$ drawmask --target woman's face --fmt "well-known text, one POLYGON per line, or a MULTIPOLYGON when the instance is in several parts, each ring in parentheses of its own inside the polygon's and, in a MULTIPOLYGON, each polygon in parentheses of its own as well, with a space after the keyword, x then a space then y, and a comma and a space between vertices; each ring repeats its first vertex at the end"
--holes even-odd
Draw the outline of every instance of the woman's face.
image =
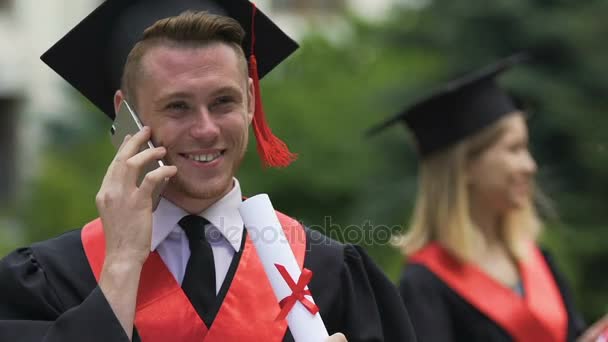
POLYGON ((522 208, 528 203, 532 193, 532 181, 537 168, 536 164, 528 149, 528 135, 526 122, 522 114, 516 113, 505 117, 501 123, 503 130, 501 136, 490 146, 469 162, 467 173, 467 180, 473 206, 483 206, 502 214, 510 210, 522 208))

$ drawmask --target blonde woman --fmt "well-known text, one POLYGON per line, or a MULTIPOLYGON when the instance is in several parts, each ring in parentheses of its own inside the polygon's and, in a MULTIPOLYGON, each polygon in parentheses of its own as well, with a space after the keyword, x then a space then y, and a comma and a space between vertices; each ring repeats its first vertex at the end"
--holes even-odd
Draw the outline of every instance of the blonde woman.
MULTIPOLYGON (((409 260, 399 286, 419 341, 573 341, 584 332, 584 325, 574 306, 573 300, 553 261, 535 242, 541 230, 541 224, 532 202, 536 164, 528 149, 528 134, 524 113, 517 109, 512 100, 495 82, 495 77, 521 60, 522 56, 513 56, 454 82, 373 130, 378 131, 396 122, 404 122, 414 135, 421 161, 418 193, 410 230, 398 243, 409 260)), ((589 342, 598 337, 594 333, 587 336, 589 342)))

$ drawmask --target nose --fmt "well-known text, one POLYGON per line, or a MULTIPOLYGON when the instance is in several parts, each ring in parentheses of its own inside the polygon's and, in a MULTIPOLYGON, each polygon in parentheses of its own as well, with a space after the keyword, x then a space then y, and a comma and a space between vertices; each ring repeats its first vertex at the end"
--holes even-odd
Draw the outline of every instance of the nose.
POLYGON ((200 107, 197 112, 190 128, 190 135, 197 140, 201 140, 209 142, 213 142, 219 135, 220 130, 215 117, 204 107, 200 107))
POLYGON ((524 160, 524 169, 526 173, 530 175, 534 175, 537 171, 537 164, 535 160, 529 150, 528 149, 525 153, 524 160))

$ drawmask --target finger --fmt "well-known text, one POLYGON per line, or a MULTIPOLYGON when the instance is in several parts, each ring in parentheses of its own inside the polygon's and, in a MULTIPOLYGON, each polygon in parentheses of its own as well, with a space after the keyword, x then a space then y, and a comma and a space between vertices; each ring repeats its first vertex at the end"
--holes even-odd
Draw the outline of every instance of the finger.
POLYGON ((145 143, 150 139, 151 135, 151 131, 149 127, 144 127, 144 128, 129 138, 124 140, 123 143, 117 152, 114 162, 119 162, 126 161, 138 152, 145 143))
POLYGON ((117 162, 117 156, 115 156, 115 157, 112 161, 108 166, 105 174, 102 181, 100 190, 107 187, 108 185, 116 180, 117 180, 121 179, 124 174, 124 170, 124 168, 121 168, 120 165, 121 163, 117 162), (121 173, 119 170, 123 170, 121 173))
POLYGON ((117 151, 123 150, 122 149, 123 147, 126 143, 132 136, 129 134, 127 134, 123 139, 122 143, 121 144, 118 148, 117 151))
POLYGON ((117 152, 114 158, 108 167, 106 173, 102 182, 102 186, 107 183, 116 182, 124 182, 123 180, 127 172, 126 162, 130 158, 128 157, 130 145, 133 145, 133 140, 141 137, 141 133, 143 133, 145 137, 145 132, 139 132, 140 135, 130 136, 132 135, 126 135, 117 152))
POLYGON ((151 196, 155 189, 166 179, 168 179, 176 175, 177 171, 177 167, 172 165, 167 165, 158 168, 146 174, 139 188, 139 192, 140 192, 142 196, 151 196))
POLYGON ((126 161, 138 152, 151 136, 150 127, 144 127, 143 129, 132 136, 130 135, 126 135, 124 140, 107 170, 105 179, 109 181, 120 181, 124 178, 127 171, 126 168, 126 161))
POLYGON ((345 336, 341 333, 335 333, 328 338, 327 342, 347 342, 347 340, 345 336))
POLYGON ((150 163, 152 163, 161 159, 165 156, 167 150, 163 147, 158 147, 153 149, 146 149, 143 151, 138 153, 126 161, 127 169, 124 175, 125 179, 135 182, 135 181, 139 176, 142 172, 144 167, 150 163))
POLYGON ((112 161, 108 167, 105 174, 103 179, 102 184, 106 183, 112 176, 114 168, 114 165, 118 162, 120 162, 118 152, 120 152, 128 141, 130 140, 131 136, 132 135, 127 134, 123 139, 123 140, 116 153, 112 161))

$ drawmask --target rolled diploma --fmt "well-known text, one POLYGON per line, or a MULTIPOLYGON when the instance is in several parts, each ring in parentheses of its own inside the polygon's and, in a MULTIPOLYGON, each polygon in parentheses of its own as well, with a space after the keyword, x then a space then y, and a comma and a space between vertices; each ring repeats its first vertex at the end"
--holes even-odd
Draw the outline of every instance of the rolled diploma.
MULTIPOLYGON (((268 196, 264 194, 259 194, 244 201, 239 210, 246 228, 259 256, 271 285, 277 298, 277 307, 279 301, 293 293, 274 264, 283 265, 296 284, 301 272, 289 243, 285 235, 268 196)), ((312 315, 298 300, 287 316, 288 325, 296 342, 324 342, 329 336, 319 313, 312 315)), ((305 297, 314 302, 311 296, 305 297)))

